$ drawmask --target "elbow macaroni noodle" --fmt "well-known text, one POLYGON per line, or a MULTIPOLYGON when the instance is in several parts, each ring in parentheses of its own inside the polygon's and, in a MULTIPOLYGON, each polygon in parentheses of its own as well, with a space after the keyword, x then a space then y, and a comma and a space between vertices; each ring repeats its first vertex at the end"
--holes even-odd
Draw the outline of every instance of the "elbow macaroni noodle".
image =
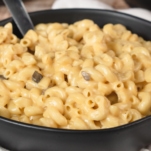
POLYGON ((65 23, 58 23, 38 24, 34 30, 29 30, 22 39, 17 38, 12 32, 12 24, 8 23, 4 27, 0 27, 0 116, 14 120, 37 125, 56 128, 77 129, 99 129, 115 127, 135 121, 151 114, 151 41, 147 41, 130 31, 120 24, 106 24, 102 29, 91 20, 85 19, 74 23, 70 25, 65 23), (35 72, 42 75, 37 83, 32 77, 35 72))

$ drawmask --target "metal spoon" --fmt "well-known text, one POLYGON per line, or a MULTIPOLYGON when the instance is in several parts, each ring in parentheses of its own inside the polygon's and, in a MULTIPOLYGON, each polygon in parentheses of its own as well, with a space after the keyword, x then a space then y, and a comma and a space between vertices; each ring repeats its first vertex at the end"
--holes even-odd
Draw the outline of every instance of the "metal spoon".
POLYGON ((32 22, 28 14, 22 1, 23 0, 3 0, 3 1, 11 13, 14 20, 22 35, 24 36, 26 32, 30 29, 33 29, 34 27, 32 22))

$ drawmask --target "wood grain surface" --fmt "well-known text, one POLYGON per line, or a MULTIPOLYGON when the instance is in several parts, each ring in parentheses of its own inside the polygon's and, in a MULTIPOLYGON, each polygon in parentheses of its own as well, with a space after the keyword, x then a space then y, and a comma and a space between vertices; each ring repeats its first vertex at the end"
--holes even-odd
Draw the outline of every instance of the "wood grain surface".
MULTIPOLYGON (((31 12, 41 10, 50 9, 52 5, 55 0, 25 0, 24 3, 26 8, 28 12, 31 12)), ((0 20, 6 19, 7 18, 11 16, 9 12, 3 3, 1 1, 0 5, 1 3, 0 8, 0 20)))
MULTIPOLYGON (((28 12, 31 12, 41 10, 51 9, 51 7, 55 1, 56 0, 24 0, 24 3, 26 8, 28 12)), ((127 8, 130 7, 126 4, 124 0, 105 0, 101 0, 99 1, 103 1, 103 2, 113 6, 114 8, 119 9, 127 8), (111 1, 112 1, 112 5, 111 2, 111 1)), ((8 18, 10 15, 9 11, 7 9, 3 3, 2 0, 0 0, 0 20, 2 20, 8 18)))

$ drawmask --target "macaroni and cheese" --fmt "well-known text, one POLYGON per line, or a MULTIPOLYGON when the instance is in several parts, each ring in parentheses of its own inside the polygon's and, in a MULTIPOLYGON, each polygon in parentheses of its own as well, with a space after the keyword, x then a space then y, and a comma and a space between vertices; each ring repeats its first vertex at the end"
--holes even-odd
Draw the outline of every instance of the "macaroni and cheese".
POLYGON ((4 27, 0 27, 0 116, 14 120, 26 123, 49 127, 71 129, 99 129, 115 127, 135 121, 151 114, 151 41, 146 41, 138 35, 133 33, 120 24, 106 24, 102 29, 91 20, 85 19, 72 24, 62 23, 58 23, 38 24, 34 30, 29 30, 23 38, 19 39, 12 31, 12 24, 8 23, 4 27))

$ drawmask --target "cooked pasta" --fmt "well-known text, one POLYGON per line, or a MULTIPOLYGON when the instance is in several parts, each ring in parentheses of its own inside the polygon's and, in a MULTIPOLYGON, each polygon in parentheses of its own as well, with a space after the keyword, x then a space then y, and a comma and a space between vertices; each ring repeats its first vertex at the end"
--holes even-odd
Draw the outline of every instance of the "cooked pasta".
POLYGON ((48 127, 68 129, 101 129, 115 127, 135 121, 151 114, 151 45, 151 41, 146 41, 138 35, 130 31, 124 26, 120 24, 107 24, 101 28, 90 19, 85 19, 72 24, 62 23, 58 23, 38 24, 34 30, 29 30, 22 39, 17 38, 12 32, 12 24, 8 23, 4 27, 0 27, 0 112, 0 116, 26 123, 48 127))

